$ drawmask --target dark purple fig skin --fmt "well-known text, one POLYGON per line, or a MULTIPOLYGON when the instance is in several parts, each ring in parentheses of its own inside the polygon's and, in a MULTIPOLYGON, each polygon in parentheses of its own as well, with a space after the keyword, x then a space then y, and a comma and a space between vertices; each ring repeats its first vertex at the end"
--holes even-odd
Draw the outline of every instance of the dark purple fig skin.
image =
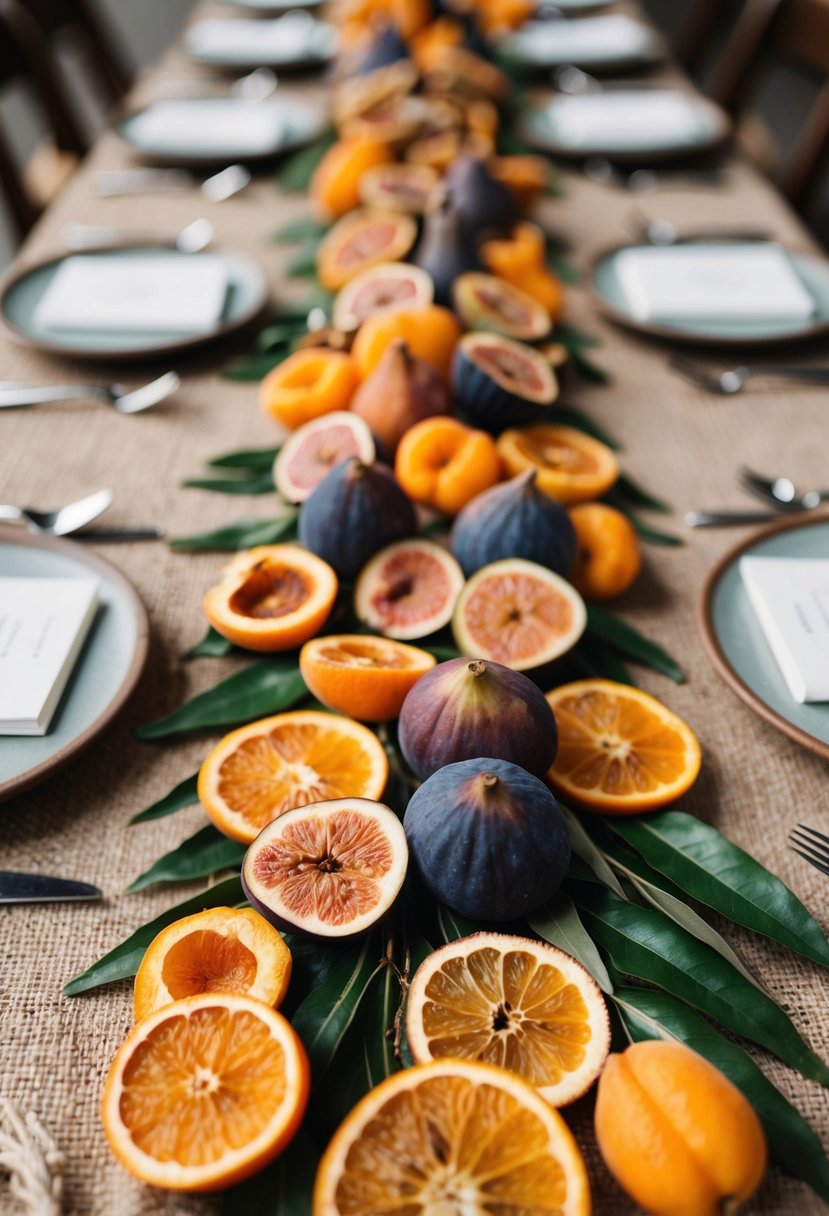
POLYGON ((564 816, 548 786, 518 766, 494 758, 481 758, 447 766, 430 777, 412 796, 403 819, 411 853, 425 884, 434 896, 462 915, 478 921, 510 921, 527 915, 555 895, 570 862, 570 841, 564 816))
POLYGON ((494 178, 482 159, 466 154, 457 157, 449 168, 444 181, 455 197, 459 214, 469 230, 476 239, 489 232, 508 232, 521 218, 517 201, 512 191, 505 185, 494 178))
POLYGON ((456 518, 450 537, 451 549, 467 577, 489 563, 508 557, 517 557, 536 562, 567 578, 572 571, 577 551, 576 532, 566 509, 536 487, 534 470, 527 470, 509 481, 495 486, 472 499, 456 518))
POLYGON ((398 740, 407 763, 419 777, 426 778, 445 766, 487 755, 518 765, 539 777, 544 777, 555 759, 557 748, 557 728, 553 712, 541 691, 527 676, 494 662, 462 657, 441 663, 422 676, 405 697, 398 724, 398 740))
POLYGON ((414 507, 395 479, 392 469, 380 463, 368 466, 353 456, 335 466, 315 488, 300 510, 298 533, 301 544, 329 563, 341 579, 352 581, 369 559, 384 546, 413 534, 417 527, 414 507))

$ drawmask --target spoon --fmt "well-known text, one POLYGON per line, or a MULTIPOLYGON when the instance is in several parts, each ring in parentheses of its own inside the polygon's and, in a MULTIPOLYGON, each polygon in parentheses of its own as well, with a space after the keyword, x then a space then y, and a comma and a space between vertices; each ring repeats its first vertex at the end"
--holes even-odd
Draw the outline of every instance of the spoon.
POLYGON ((767 242, 773 239, 768 231, 756 229, 714 229, 692 233, 683 233, 670 221, 660 218, 649 218, 638 213, 634 218, 635 231, 638 238, 651 245, 666 247, 684 244, 712 242, 767 242))
POLYGON ((725 175, 722 169, 655 170, 640 168, 627 173, 621 172, 608 158, 600 156, 590 156, 585 159, 582 165, 583 172, 590 179, 602 185, 612 185, 629 190, 634 193, 650 193, 656 191, 664 184, 674 182, 684 182, 700 187, 716 187, 722 185, 725 175))
POLYGON ((80 529, 103 513, 113 502, 113 492, 109 489, 102 489, 96 493, 48 512, 11 505, 0 505, 0 520, 19 521, 24 523, 29 531, 43 533, 56 536, 66 535, 80 529))
POLYGON ((800 493, 790 478, 782 477, 767 479, 744 466, 739 471, 740 482, 744 488, 781 510, 790 511, 813 510, 823 502, 829 501, 829 490, 821 490, 813 489, 800 493))
POLYGON ((61 234, 64 245, 72 251, 79 252, 105 247, 117 248, 123 246, 147 243, 151 244, 166 243, 182 253, 189 254, 201 252, 210 244, 214 235, 213 224, 207 219, 202 217, 189 224, 168 242, 159 242, 158 234, 144 230, 109 226, 70 224, 64 227, 61 234))
POLYGON ((115 197, 135 195, 146 193, 180 193, 196 189, 210 202, 222 202, 239 193, 249 185, 252 179, 251 171, 242 164, 233 164, 200 182, 193 175, 184 170, 172 168, 129 168, 121 170, 101 170, 94 176, 94 188, 97 197, 115 197))
POLYGON ((0 382, 0 409, 24 407, 53 402, 59 402, 83 398, 93 398, 102 400, 121 414, 132 414, 142 412, 161 402, 177 390, 181 382, 177 373, 172 371, 143 386, 130 391, 120 384, 102 385, 33 385, 10 382, 0 382))

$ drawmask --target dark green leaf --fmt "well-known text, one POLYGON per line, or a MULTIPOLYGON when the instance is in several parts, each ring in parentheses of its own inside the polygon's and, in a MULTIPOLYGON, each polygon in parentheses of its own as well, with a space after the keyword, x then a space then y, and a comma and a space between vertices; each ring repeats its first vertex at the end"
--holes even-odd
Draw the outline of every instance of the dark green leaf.
POLYGON ((554 410, 557 424, 569 425, 593 437, 615 451, 620 450, 620 444, 582 411, 575 407, 556 404, 554 410))
POLYGON ((307 191, 317 165, 330 147, 336 142, 336 132, 331 127, 314 142, 293 154, 284 160, 277 173, 277 181, 282 190, 288 193, 299 193, 307 191))
POLYGON ((289 709, 307 696, 307 689, 301 676, 296 658, 273 656, 255 662, 222 681, 213 688, 190 699, 166 718, 138 729, 137 736, 145 740, 155 740, 211 728, 238 725, 289 709))
POLYGON ((299 300, 283 301, 279 306, 278 310, 280 319, 284 321, 293 321, 300 325, 305 326, 309 312, 315 309, 321 309, 329 315, 334 298, 334 294, 315 284, 309 292, 299 300))
POLYGON ((425 650, 436 658, 439 664, 441 663, 461 656, 461 652, 455 648, 447 645, 423 645, 421 648, 425 650))
POLYGON ((207 632, 200 642, 189 649, 184 655, 184 659, 192 659, 202 657, 219 658, 228 656, 234 653, 237 649, 232 642, 216 631, 213 627, 209 626, 207 632))
POLYGON ((288 278, 316 278, 317 272, 317 245, 303 246, 288 262, 284 268, 284 272, 288 278))
POLYGON ((224 1191, 221 1198, 221 1216, 238 1216, 243 1213, 247 1216, 311 1216, 311 1200, 320 1151, 303 1127, 297 1134, 286 1149, 282 1151, 276 1161, 243 1183, 224 1191))
POLYGON ((260 353, 266 353, 274 351, 280 351, 284 348, 289 346, 298 335, 303 332, 304 326, 303 322, 296 321, 289 323, 278 323, 268 326, 257 334, 255 342, 255 350, 260 353))
POLYGON ((275 367, 285 360, 290 352, 290 347, 284 346, 270 353, 259 353, 240 357, 231 361, 222 373, 223 378, 231 381, 248 382, 261 381, 275 367))
POLYGON ((616 481, 614 488, 630 505, 665 514, 673 513, 669 504, 655 497, 646 491, 627 474, 621 474, 616 481))
POLYGON ((601 345, 600 339, 590 333, 568 323, 557 323, 554 328, 554 339, 560 343, 571 352, 601 345))
POLYGON ((594 942, 585 928, 573 902, 568 896, 559 895, 551 905, 536 912, 529 920, 530 927, 540 937, 563 950, 579 961, 592 976, 601 989, 608 995, 613 992, 613 984, 594 942))
POLYGON ((437 904, 437 915, 438 927, 444 942, 448 943, 470 935, 481 930, 481 926, 469 920, 442 904, 437 904))
POLYGON ((341 959, 332 969, 326 981, 314 989, 295 1012, 291 1022, 303 1041, 311 1064, 312 1083, 315 1087, 321 1082, 354 1018, 372 979, 384 965, 378 957, 378 946, 375 938, 369 935, 358 948, 348 948, 341 959))
POLYGON ((167 795, 143 811, 133 816, 130 820, 130 824, 136 824, 162 818, 170 815, 185 807, 196 804, 199 802, 197 787, 198 774, 197 772, 180 783, 167 795))
POLYGON ((298 515, 297 510, 289 510, 275 519, 244 519, 223 527, 203 533, 174 539, 169 543, 174 550, 193 552, 233 552, 288 539, 295 531, 298 515))
POLYGON ((567 284, 575 284, 581 281, 583 272, 568 261, 548 250, 546 257, 546 263, 550 271, 563 282, 567 284))
POLYGON ((640 538, 648 543, 664 547, 680 547, 686 544, 684 540, 676 534, 653 528, 642 520, 640 516, 630 506, 628 500, 618 493, 614 487, 603 496, 603 500, 627 516, 640 538))
POLYGON ((636 686, 631 674, 616 652, 596 636, 585 634, 568 657, 582 666, 587 676, 609 679, 622 683, 636 686))
POLYGON ((765 1129, 772 1158, 788 1173, 806 1182, 823 1199, 829 1201, 829 1163, 818 1138, 799 1113, 766 1077, 750 1057, 738 1046, 720 1035, 711 1025, 685 1004, 668 994, 648 989, 617 988, 613 1000, 634 1040, 664 1038, 679 1041, 706 1058, 738 1087, 755 1109, 765 1129))
POLYGON ((545 238, 545 244, 547 252, 556 255, 566 254, 572 250, 572 241, 568 238, 559 232, 553 232, 545 228, 544 230, 545 238))
POLYGON ((307 215, 285 224, 272 233, 270 239, 277 243, 289 244, 313 240, 318 241, 324 237, 331 227, 329 223, 318 220, 311 216, 307 215))
POLYGON ((625 897, 623 891, 603 852, 586 830, 579 817, 570 808, 560 804, 567 826, 572 852, 584 862, 603 883, 621 897, 625 897))
POLYGON ((709 946, 699 941, 657 909, 643 908, 619 899, 605 888, 590 884, 567 882, 569 890, 594 941, 607 951, 613 964, 620 972, 663 988, 718 1021, 723 1027, 765 1047, 810 1079, 829 1085, 829 1068, 802 1039, 782 1009, 709 946))
POLYGON ((231 478, 193 478, 187 479, 181 484, 187 488, 195 488, 220 493, 234 495, 260 495, 266 493, 273 493, 275 489, 271 469, 255 472, 246 476, 241 475, 231 478))
POLYGON ((161 930, 176 920, 209 908, 236 905, 244 899, 240 878, 236 876, 216 884, 195 896, 171 908, 144 925, 82 973, 70 980, 63 988, 64 995, 72 996, 118 980, 134 976, 147 948, 161 930))
POLYGON ((630 658, 668 677, 678 684, 685 683, 684 673, 663 647, 647 638, 633 627, 611 613, 590 603, 587 608, 588 632, 606 642, 630 658))
POLYGON ((280 450, 280 446, 237 450, 209 459, 208 463, 211 467, 226 468, 236 468, 259 471, 270 470, 280 450))
POLYGON ((158 883, 188 881, 211 876, 226 870, 240 867, 246 853, 246 846, 223 835, 212 824, 208 824, 173 850, 164 855, 127 887, 126 893, 130 894, 158 883))
POLYGON ((784 883, 716 829, 693 816, 679 811, 665 811, 645 818, 613 823, 612 827, 657 870, 670 876, 671 880, 686 893, 736 923, 763 934, 823 966, 829 966, 829 944, 819 925, 798 898, 784 883))
POLYGON ((572 350, 571 357, 573 364, 581 376, 588 381, 601 385, 608 385, 612 379, 608 373, 580 350, 572 350))

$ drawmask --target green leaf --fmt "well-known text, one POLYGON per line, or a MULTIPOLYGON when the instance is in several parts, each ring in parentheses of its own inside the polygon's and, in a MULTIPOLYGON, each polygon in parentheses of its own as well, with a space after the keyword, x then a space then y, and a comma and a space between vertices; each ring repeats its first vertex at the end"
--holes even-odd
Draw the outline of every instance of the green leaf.
POLYGON ((280 450, 280 446, 237 450, 210 459, 208 463, 211 467, 226 468, 236 468, 254 471, 270 470, 280 450))
POLYGON ((681 669, 663 647, 647 638, 636 629, 613 614, 590 603, 587 607, 587 628, 589 632, 606 642, 630 658, 670 678, 676 683, 681 684, 685 682, 685 677, 681 669))
POLYGON ((630 505, 665 514, 672 514, 672 508, 664 501, 653 496, 645 490, 627 474, 621 474, 616 481, 614 488, 630 505))
POLYGON ((315 279, 317 275, 317 248, 316 244, 304 246, 289 260, 284 269, 285 275, 289 278, 310 278, 315 279))
POLYGON ((222 372, 222 377, 227 380, 243 382, 257 382, 262 380, 272 369, 280 364, 290 353, 290 347, 284 346, 270 353, 257 353, 232 360, 222 372))
POLYGON ((317 140, 288 157, 283 161, 276 175, 280 188, 287 193, 299 193, 307 191, 317 165, 330 147, 336 142, 336 133, 333 127, 325 131, 317 140))
POLYGON ((377 957, 378 949, 376 939, 369 935, 358 949, 347 948, 342 957, 332 969, 327 979, 310 993, 295 1012, 292 1021, 294 1028, 302 1039, 310 1060, 313 1087, 319 1085, 336 1054, 352 1022, 373 978, 385 964, 377 957))
POLYGON ((572 900, 563 895, 558 897, 553 904, 535 913, 529 920, 530 927, 540 937, 572 955, 591 975, 602 990, 609 995, 614 991, 612 982, 595 944, 583 924, 572 900))
POLYGON ((121 943, 86 970, 69 981, 63 988, 63 995, 73 996, 115 981, 134 976, 147 948, 161 930, 178 919, 209 908, 236 905, 244 899, 240 877, 234 876, 212 886, 195 896, 169 909, 151 921, 142 926, 121 943))
POLYGON ((557 424, 568 425, 585 433, 603 443, 615 451, 620 450, 620 444, 581 410, 573 406, 564 406, 556 403, 554 407, 554 415, 557 424))
POLYGON ((437 904, 437 918, 438 928, 445 944, 467 936, 480 930, 481 926, 474 923, 442 904, 437 904))
POLYGON ((276 1161, 246 1181, 223 1192, 221 1196, 221 1216, 238 1216, 243 1213, 247 1216, 311 1216, 311 1201, 315 1177, 321 1153, 305 1128, 301 1128, 286 1149, 282 1151, 276 1161))
POLYGON ((158 883, 188 881, 211 876, 226 870, 240 867, 246 853, 246 846, 223 835, 212 824, 208 824, 173 850, 164 855, 126 888, 126 893, 131 894, 158 883))
POLYGON ((258 495, 266 493, 273 493, 275 489, 271 469, 255 472, 251 475, 228 478, 192 478, 184 480, 181 485, 186 488, 195 488, 220 493, 235 495, 258 495))
POLYGON ((309 215, 305 215, 282 226, 271 234, 270 240, 276 243, 286 244, 297 243, 313 240, 318 241, 322 239, 330 229, 331 225, 326 222, 318 220, 309 215))
POLYGON ((574 366, 581 376, 588 381, 601 385, 608 385, 612 380, 608 373, 580 350, 573 350, 570 355, 574 366))
POLYGON ((596 677, 610 679, 617 682, 635 686, 635 682, 629 670, 614 650, 597 637, 585 634, 568 657, 573 662, 580 666, 588 677, 596 677))
POLYGON ((189 552, 232 552, 288 539, 296 527, 299 512, 290 509, 275 519, 244 519, 211 531, 173 539, 170 543, 172 549, 189 552))
POLYGON ((696 939, 657 909, 642 908, 619 899, 604 887, 568 881, 568 888, 595 943, 607 951, 614 966, 625 974, 653 984, 681 998, 720 1023, 725 1028, 764 1047, 809 1078, 829 1086, 829 1068, 803 1040, 782 1009, 710 947, 696 939))
POLYGON ((184 653, 184 659, 192 659, 202 657, 219 658, 226 657, 235 653, 237 649, 232 642, 217 631, 210 625, 203 639, 184 653))
POLYGON ((437 659, 438 664, 455 658, 461 657, 461 652, 454 647, 445 645, 422 645, 421 648, 425 650, 437 659))
POLYGON ((580 282, 583 276, 582 271, 571 263, 565 259, 548 250, 546 257, 546 263, 549 270, 563 282, 567 284, 575 284, 580 282))
POLYGON ((595 347, 601 344, 601 340, 592 334, 568 323, 559 323, 554 326, 553 338, 572 352, 582 350, 586 348, 595 347))
POLYGON ((211 728, 238 725, 289 709, 307 696, 307 689, 300 674, 297 659, 283 656, 273 656, 256 662, 220 682, 213 688, 190 699, 167 717, 138 729, 137 736, 145 740, 154 740, 211 728))
POLYGON ((630 506, 628 500, 618 493, 615 487, 603 495, 603 500, 627 516, 640 538, 648 543, 664 547, 682 547, 686 542, 676 534, 657 529, 644 522, 641 518, 630 506))
POLYGON ((623 890, 604 854, 586 830, 578 816, 570 808, 559 803, 566 821, 572 852, 584 862, 602 882, 620 897, 624 898, 623 890))
POLYGON ((260 353, 267 353, 290 345, 294 339, 304 332, 305 328, 304 322, 299 320, 291 320, 276 323, 268 326, 257 333, 255 341, 255 350, 260 353))
POLYGON ((308 315, 313 309, 321 309, 329 316, 335 295, 335 294, 327 291, 318 284, 314 284, 308 294, 298 300, 283 301, 279 306, 279 316, 281 320, 295 322, 302 327, 306 327, 308 315))
POLYGON ((695 899, 736 923, 767 936, 805 957, 824 966, 829 966, 829 943, 819 925, 799 899, 784 883, 738 846, 727 839, 715 828, 691 815, 678 811, 665 811, 640 819, 612 823, 612 828, 658 871, 669 875, 673 883, 695 899))
POLYGON ((176 785, 172 791, 163 798, 153 804, 145 810, 133 816, 129 821, 131 825, 158 819, 168 816, 187 806, 199 803, 197 788, 198 772, 176 785))
POLYGON ((818 1138, 803 1118, 741 1048, 718 1033, 711 1025, 685 1004, 668 994, 654 990, 616 987, 613 1000, 633 1040, 660 1038, 679 1041, 706 1058, 738 1087, 755 1109, 765 1129, 772 1159, 789 1174, 806 1182, 823 1199, 829 1201, 829 1163, 818 1138))

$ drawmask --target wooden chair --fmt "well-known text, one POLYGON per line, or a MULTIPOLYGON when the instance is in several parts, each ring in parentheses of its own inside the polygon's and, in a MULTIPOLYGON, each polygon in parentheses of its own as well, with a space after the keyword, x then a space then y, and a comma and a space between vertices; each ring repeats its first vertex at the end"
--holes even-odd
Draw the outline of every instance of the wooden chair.
POLYGON ((721 0, 694 0, 674 46, 674 51, 681 64, 692 74, 698 73, 710 49, 722 7, 721 0))
POLYGON ((134 75, 134 67, 129 62, 119 42, 95 0, 25 0, 27 8, 44 33, 50 38, 67 35, 79 44, 96 74, 104 96, 110 106, 119 102, 127 91, 134 75))

